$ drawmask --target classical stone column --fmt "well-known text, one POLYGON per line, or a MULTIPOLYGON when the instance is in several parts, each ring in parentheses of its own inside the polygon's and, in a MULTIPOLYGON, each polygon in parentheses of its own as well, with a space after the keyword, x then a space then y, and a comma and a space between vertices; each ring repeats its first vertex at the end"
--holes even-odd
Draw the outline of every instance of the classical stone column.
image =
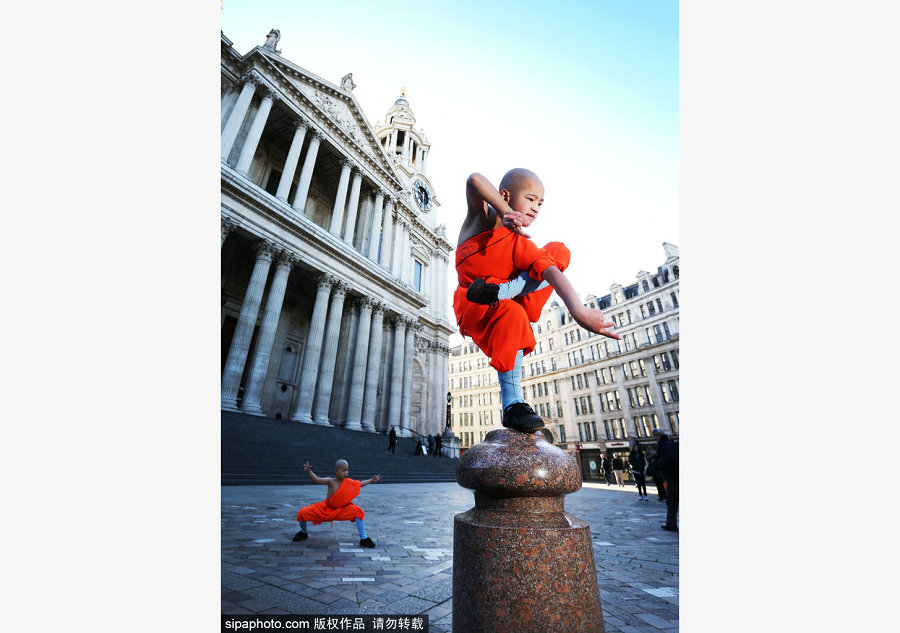
POLYGON ((233 145, 253 98, 258 83, 261 83, 260 78, 256 73, 251 73, 243 78, 244 84, 240 94, 231 112, 222 132, 221 139, 221 159, 226 162, 232 149, 233 145))
POLYGON ((396 201, 395 197, 389 195, 385 201, 384 214, 382 228, 381 245, 381 249, 378 261, 381 265, 390 271, 392 270, 392 256, 391 249, 392 245, 393 213, 393 207, 396 201))
POLYGON ((399 208, 395 212, 395 221, 396 231, 394 253, 393 261, 391 267, 391 271, 403 281, 403 258, 405 250, 404 245, 405 241, 406 229, 405 221, 400 213, 399 208))
POLYGON ((422 161, 422 165, 421 170, 423 174, 426 173, 427 165, 427 159, 428 151, 427 149, 423 151, 422 161))
POLYGON ((256 261, 242 305, 238 321, 227 356, 222 380, 221 399, 221 409, 238 411, 236 400, 250 345, 268 273, 274 252, 274 245, 264 241, 258 244, 256 261))
POLYGON ((332 276, 324 272, 319 279, 317 291, 302 363, 298 391, 299 395, 296 409, 290 420, 306 423, 313 423, 311 414, 318 374, 319 362, 321 358, 321 352, 325 321, 331 288, 338 281, 332 276))
POLYGON ((360 318, 354 359, 348 411, 345 428, 353 430, 361 430, 362 409, 365 385, 366 359, 368 351, 370 329, 372 318, 372 300, 365 296, 360 303, 360 318))
POLYGON ((342 168, 332 214, 330 225, 329 232, 339 237, 343 222, 345 205, 350 174, 353 164, 349 159, 342 160, 342 168))
POLYGON ((362 175, 358 166, 354 170, 347 212, 347 219, 343 234, 343 240, 348 244, 352 245, 359 206, 360 191, 362 180, 362 175))
POLYGON ((254 118, 243 146, 235 169, 238 172, 246 175, 248 172, 257 148, 269 114, 271 110, 275 97, 274 93, 267 91, 254 118))
POLYGON ((351 299, 348 312, 349 322, 345 316, 342 322, 341 332, 338 337, 340 342, 337 352, 337 359, 343 354, 342 366, 339 379, 337 365, 335 371, 334 390, 329 411, 331 426, 342 426, 346 424, 355 355, 355 343, 358 337, 360 316, 360 305, 362 297, 351 299))
POLYGON ((292 141, 276 192, 276 198, 287 203, 290 189, 299 159, 303 143, 308 126, 305 120, 299 119, 295 124, 295 132, 292 141))
POLYGON ((394 330, 394 340, 390 381, 390 406, 386 429, 395 426, 399 429, 398 434, 402 434, 401 421, 401 408, 402 386, 404 371, 404 361, 405 335, 407 324, 407 317, 398 315, 393 318, 394 330))
POLYGON ((228 117, 236 101, 239 94, 238 85, 233 85, 222 95, 221 106, 221 120, 220 131, 224 131, 224 127, 228 121, 228 117))
POLYGON ((221 221, 221 242, 220 249, 224 244, 224 242, 229 234, 234 231, 237 227, 238 223, 228 217, 222 216, 221 221))
POLYGON ((414 319, 408 319, 405 335, 404 364, 402 368, 402 388, 400 417, 401 435, 405 437, 412 436, 409 430, 410 422, 410 411, 411 391, 412 373, 415 332, 421 328, 415 325, 414 319))
POLYGON ((371 232, 370 227, 372 219, 373 203, 373 197, 370 193, 361 198, 359 215, 357 220, 358 228, 356 232, 357 236, 353 241, 353 245, 361 254, 366 255, 368 252, 368 245, 369 237, 371 232))
POLYGON ((383 335, 383 314, 385 307, 383 303, 375 301, 372 307, 372 319, 365 380, 365 391, 361 413, 361 427, 367 431, 375 431, 375 411, 383 335))
POLYGON ((255 415, 264 415, 261 406, 261 395, 266 376, 268 372, 272 348, 280 315, 289 274, 295 260, 293 255, 284 251, 279 254, 275 273, 269 290, 255 353, 250 366, 250 374, 249 385, 246 390, 241 407, 243 412, 255 415))
POLYGON ((380 188, 378 188, 373 209, 372 226, 369 243, 368 256, 372 261, 377 261, 379 241, 378 237, 380 235, 384 202, 384 191, 380 188))
POLYGON ((297 212, 304 213, 318 150, 322 137, 322 133, 315 129, 312 134, 300 176, 292 207, 297 212))
POLYGON ((335 362, 343 310, 344 301, 348 288, 343 282, 337 282, 329 310, 318 380, 318 387, 315 402, 313 421, 320 425, 330 425, 329 418, 329 411, 334 378, 335 362))
POLYGON ((442 373, 441 370, 441 347, 439 342, 436 341, 431 343, 429 347, 432 359, 432 377, 429 388, 430 398, 430 407, 428 411, 428 427, 434 429, 434 433, 441 434, 444 428, 443 420, 440 414, 445 398, 445 392, 441 388, 442 373))

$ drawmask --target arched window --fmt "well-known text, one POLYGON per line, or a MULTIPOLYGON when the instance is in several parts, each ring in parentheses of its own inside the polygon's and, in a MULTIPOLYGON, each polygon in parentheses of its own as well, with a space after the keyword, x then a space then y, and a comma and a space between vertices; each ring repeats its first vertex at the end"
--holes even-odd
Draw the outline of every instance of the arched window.
POLYGON ((643 279, 642 283, 642 287, 644 292, 648 292, 649 290, 649 285, 647 281, 643 279))
POLYGON ((679 268, 676 264, 672 269, 674 275, 676 279, 679 278, 679 268))

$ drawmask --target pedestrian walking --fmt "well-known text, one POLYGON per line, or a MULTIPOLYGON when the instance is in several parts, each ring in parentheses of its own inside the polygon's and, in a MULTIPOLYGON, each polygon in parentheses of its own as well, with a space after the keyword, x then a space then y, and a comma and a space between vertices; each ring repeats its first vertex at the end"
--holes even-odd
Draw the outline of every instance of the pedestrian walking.
POLYGON ((624 463, 621 457, 617 454, 615 454, 612 464, 616 482, 620 488, 625 486, 624 479, 624 463))
POLYGON ((392 426, 389 433, 389 445, 387 450, 393 454, 395 454, 395 450, 397 439, 397 435, 395 430, 393 426, 392 426))
POLYGON ((608 452, 603 454, 602 467, 608 486, 611 486, 614 477, 612 459, 608 452))
POLYGON ((667 514, 666 523, 660 527, 668 531, 678 532, 677 521, 677 515, 679 499, 679 461, 677 448, 672 440, 661 429, 653 429, 653 437, 658 437, 657 452, 658 458, 657 465, 666 483, 666 492, 667 514))
POLYGON ((646 478, 645 474, 647 466, 647 459, 641 447, 634 441, 628 457, 628 464, 630 468, 639 493, 639 500, 648 501, 646 485, 646 478))
POLYGON ((433 455, 442 457, 442 438, 440 434, 435 435, 435 450, 433 455))
POLYGON ((662 502, 666 500, 666 491, 663 479, 657 464, 657 452, 654 448, 647 456, 648 464, 646 472, 652 478, 657 489, 658 497, 658 501, 662 502))
POLYGON ((433 455, 434 447, 434 439, 433 435, 429 433, 427 437, 427 446, 428 452, 432 453, 433 455))

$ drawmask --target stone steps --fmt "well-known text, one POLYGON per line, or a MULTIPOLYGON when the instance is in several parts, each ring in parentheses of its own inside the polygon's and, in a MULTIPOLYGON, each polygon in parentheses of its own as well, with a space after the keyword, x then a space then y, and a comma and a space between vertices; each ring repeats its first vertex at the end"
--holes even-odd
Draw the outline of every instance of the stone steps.
POLYGON ((302 466, 308 460, 319 476, 331 476, 336 459, 346 459, 350 465, 350 477, 363 480, 379 472, 384 483, 455 482, 457 459, 415 455, 416 439, 399 437, 394 455, 387 452, 388 439, 385 434, 356 431, 273 419, 223 411, 221 417, 221 485, 312 485, 302 466))

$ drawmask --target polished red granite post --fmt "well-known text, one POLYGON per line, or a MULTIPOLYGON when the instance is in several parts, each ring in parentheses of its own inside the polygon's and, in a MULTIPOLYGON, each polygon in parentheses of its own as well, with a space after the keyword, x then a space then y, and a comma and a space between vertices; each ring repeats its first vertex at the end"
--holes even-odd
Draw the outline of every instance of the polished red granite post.
POLYGON ((453 633, 604 633, 604 628, 593 556, 589 525, 564 511, 564 496, 581 488, 581 481, 576 463, 570 455, 548 443, 542 434, 501 429, 490 432, 484 441, 463 453, 457 471, 457 483, 474 491, 475 507, 454 517, 453 602, 453 633))

